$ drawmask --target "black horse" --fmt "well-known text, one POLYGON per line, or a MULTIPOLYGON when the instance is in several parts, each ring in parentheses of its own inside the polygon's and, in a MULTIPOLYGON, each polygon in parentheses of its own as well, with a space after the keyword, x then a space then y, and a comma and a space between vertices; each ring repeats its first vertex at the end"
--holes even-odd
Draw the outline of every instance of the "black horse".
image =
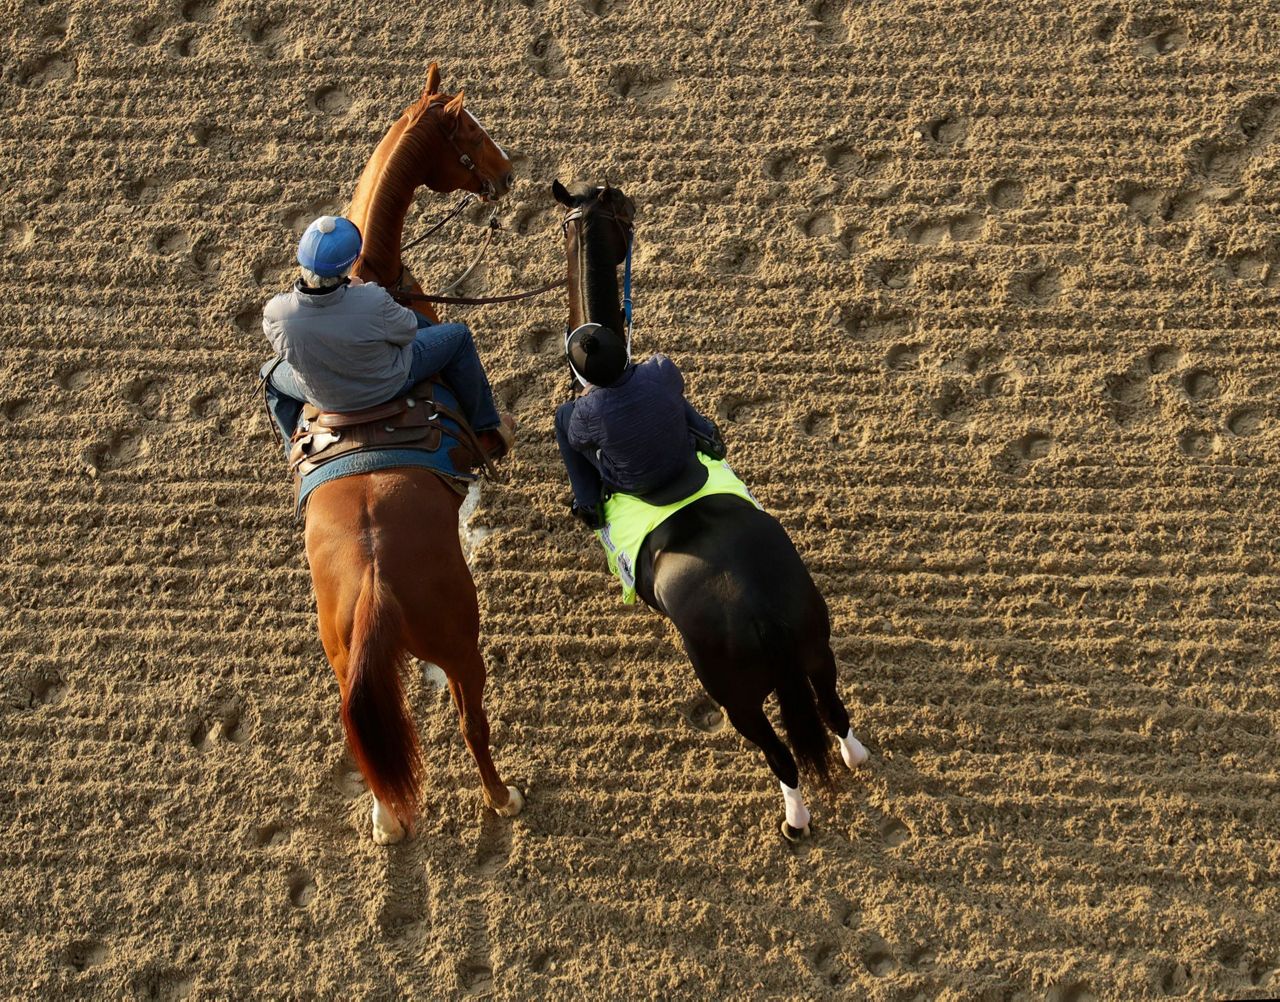
MULTIPOLYGON (((828 608, 785 530, 776 519, 738 496, 709 495, 675 512, 645 539, 636 567, 636 591, 647 605, 670 618, 678 630, 695 671, 708 695, 722 707, 734 729, 761 748, 783 791, 786 816, 781 825, 784 836, 793 841, 808 835, 810 815, 799 789, 801 768, 822 786, 831 787, 831 744, 823 724, 838 736, 844 763, 851 769, 866 761, 868 753, 852 734, 849 715, 838 694, 828 608), (762 704, 775 691, 790 749, 781 741, 767 717, 762 704)), ((631 238, 635 204, 620 190, 609 186, 585 187, 572 194, 556 180, 552 195, 570 209, 566 219, 570 329, 596 322, 614 331, 624 330, 617 276, 631 238)))

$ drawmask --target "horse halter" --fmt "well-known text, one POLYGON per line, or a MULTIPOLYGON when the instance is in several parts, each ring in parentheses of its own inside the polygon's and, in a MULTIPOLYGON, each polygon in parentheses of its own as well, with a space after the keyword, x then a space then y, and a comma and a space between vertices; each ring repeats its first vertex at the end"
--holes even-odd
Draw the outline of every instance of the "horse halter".
MULTIPOLYGON (((619 215, 616 210, 605 210, 597 208, 592 211, 613 221, 618 227, 629 248, 631 244, 633 233, 633 217, 629 215, 625 217, 619 215)), ((588 214, 584 206, 580 205, 568 210, 562 220, 562 233, 567 237, 569 222, 583 222, 588 214)))

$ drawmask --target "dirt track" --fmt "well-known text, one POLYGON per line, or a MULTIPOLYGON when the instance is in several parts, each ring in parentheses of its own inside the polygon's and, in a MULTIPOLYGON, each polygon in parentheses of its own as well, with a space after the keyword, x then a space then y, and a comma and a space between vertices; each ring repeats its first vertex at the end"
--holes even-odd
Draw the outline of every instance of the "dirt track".
MULTIPOLYGON (((2 626, 0 630, 0 993, 38 997, 754 997, 1013 1000, 1274 995, 1280 991, 1280 801, 1277 794, 1277 290, 1280 286, 1280 13, 1270 4, 756 4, 733 16, 714 3, 496 2, 420 24, 404 5, 364 5, 318 20, 298 5, 207 0, 144 6, 82 0, 60 6, 5 4, 0 226, 9 281, 1 322, 2 626), (565 386, 556 356, 563 302, 468 312, 498 389, 524 425, 512 487, 488 489, 472 522, 498 763, 530 800, 513 824, 486 813, 446 695, 418 675, 411 683, 433 777, 418 838, 388 852, 368 840, 368 796, 349 772, 282 467, 250 398, 262 301, 285 285, 296 226, 344 201, 376 139, 421 86, 431 57, 503 145, 520 154, 505 236, 469 292, 537 285, 564 269, 548 182, 612 178, 638 201, 637 348, 674 354, 698 404, 723 422, 736 468, 791 531, 831 604, 846 698, 874 764, 836 803, 814 802, 816 837, 797 850, 777 838, 781 801, 762 759, 711 715, 669 631, 654 615, 621 607, 599 550, 569 521, 549 417, 565 386)), ((481 233, 473 216, 455 248, 410 258, 437 283, 464 262, 481 233)))

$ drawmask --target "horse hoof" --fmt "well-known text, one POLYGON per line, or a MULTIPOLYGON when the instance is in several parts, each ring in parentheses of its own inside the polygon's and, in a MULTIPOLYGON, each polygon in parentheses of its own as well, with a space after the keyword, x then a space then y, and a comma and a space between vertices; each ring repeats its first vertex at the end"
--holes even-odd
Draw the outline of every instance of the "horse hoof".
POLYGON ((507 786, 509 796, 506 804, 500 807, 495 808, 496 812, 503 817, 513 817, 519 814, 523 809, 525 802, 524 797, 520 790, 513 786, 507 786))
POLYGON ((869 752, 856 738, 851 737, 840 742, 842 759, 847 768, 854 769, 865 763, 869 758, 869 752))
POLYGON ((372 830, 372 836, 375 843, 382 846, 391 845, 400 842, 404 837, 404 832, 402 828, 400 831, 391 831, 375 826, 372 830))
POLYGON ((809 823, 801 828, 796 828, 792 826, 784 819, 781 824, 781 833, 786 840, 793 843, 799 842, 811 835, 811 829, 809 823))
POLYGON ((376 844, 383 845, 391 845, 399 842, 405 837, 405 829, 393 811, 385 807, 375 798, 372 813, 372 837, 376 844))

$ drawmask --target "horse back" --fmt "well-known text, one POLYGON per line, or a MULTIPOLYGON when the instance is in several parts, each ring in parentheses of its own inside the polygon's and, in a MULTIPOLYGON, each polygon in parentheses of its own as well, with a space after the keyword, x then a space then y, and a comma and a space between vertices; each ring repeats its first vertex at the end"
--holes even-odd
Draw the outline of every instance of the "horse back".
POLYGON ((830 633, 826 605, 788 534, 776 518, 734 495, 710 495, 679 510, 652 532, 640 550, 636 590, 647 603, 670 617, 683 634, 687 625, 701 632, 716 628, 730 628, 747 618, 757 622, 773 622, 808 635, 820 634, 824 642, 830 633))

